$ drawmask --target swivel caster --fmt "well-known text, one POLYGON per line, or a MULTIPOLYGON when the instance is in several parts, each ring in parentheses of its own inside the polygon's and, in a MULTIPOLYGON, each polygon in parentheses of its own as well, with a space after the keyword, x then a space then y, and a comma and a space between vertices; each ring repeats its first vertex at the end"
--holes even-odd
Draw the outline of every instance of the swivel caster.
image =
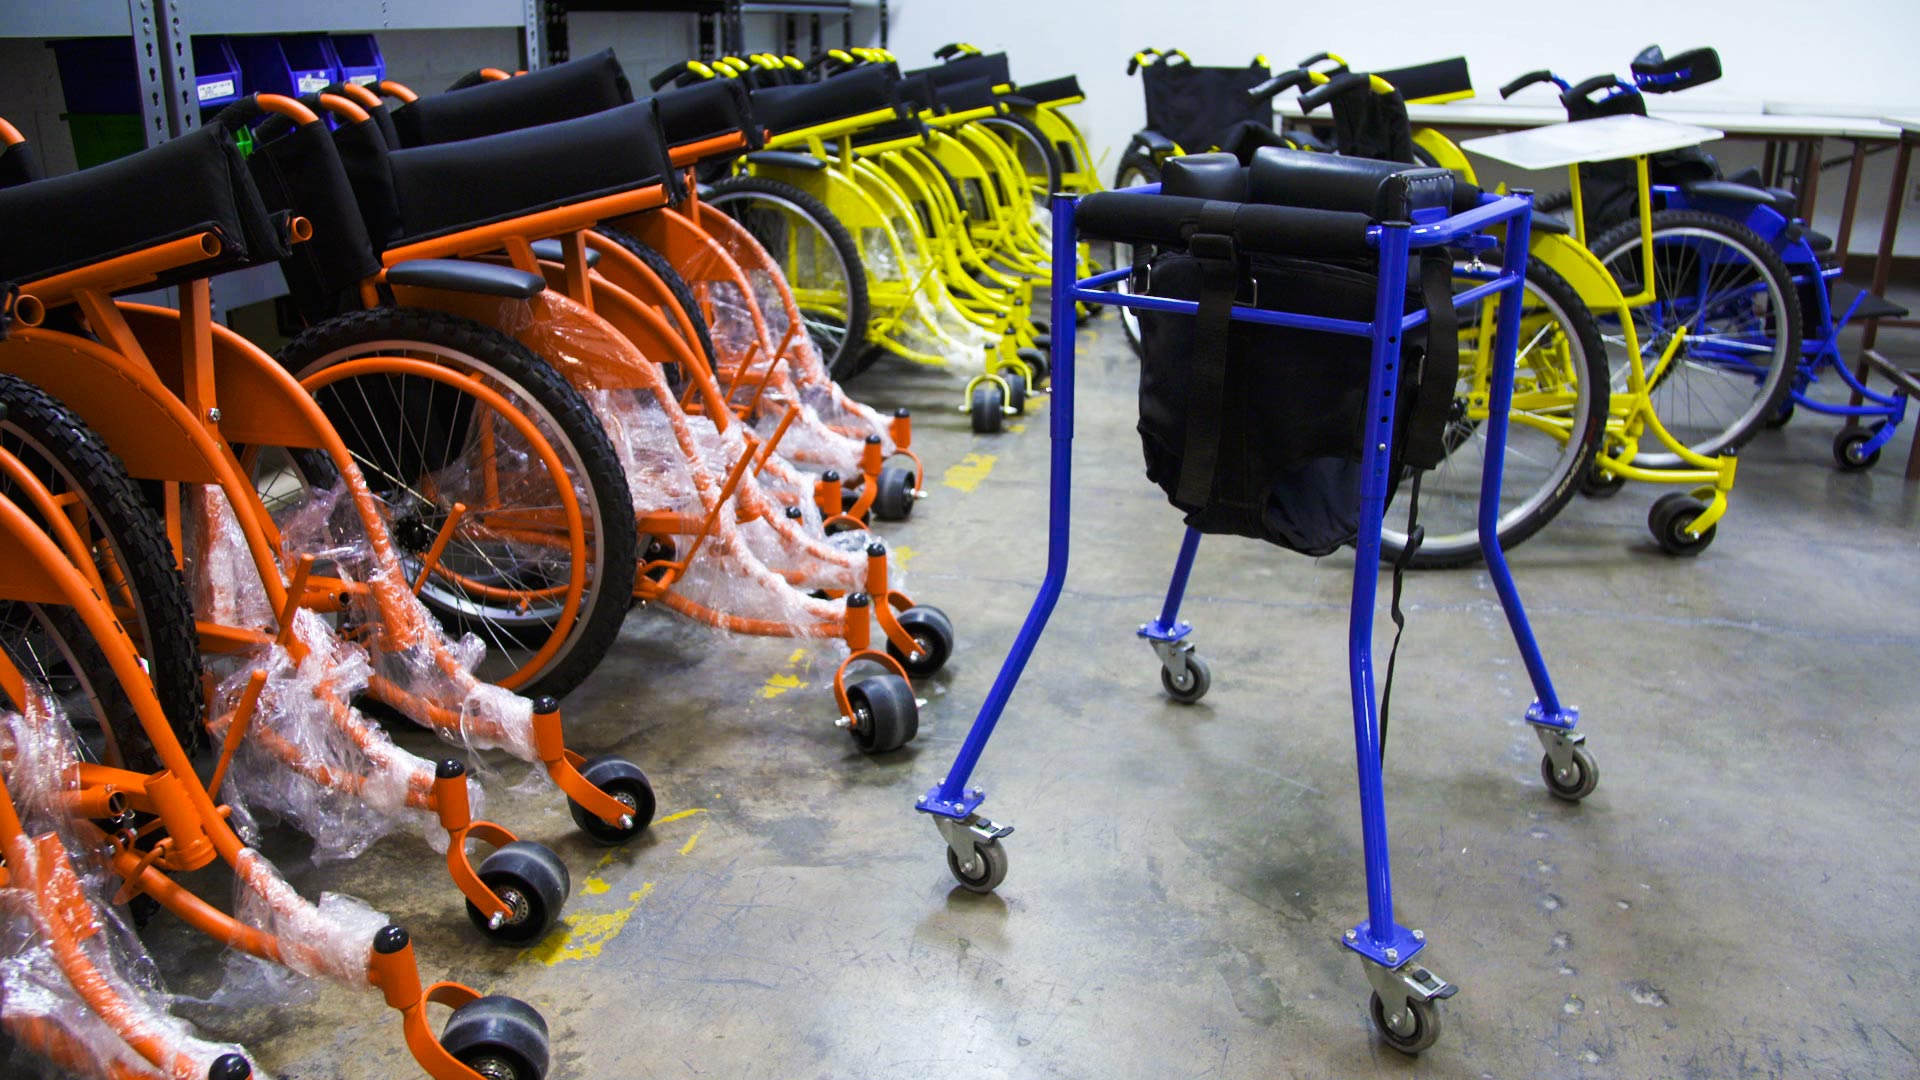
POLYGON ((848 726, 857 747, 862 753, 877 754, 898 750, 915 737, 918 727, 918 706, 910 685, 898 676, 889 674, 866 679, 847 688, 847 696, 852 712, 848 726))
POLYGON ((549 1032, 543 1017, 530 1005, 513 997, 488 994, 456 1009, 443 1030, 439 1042, 454 1058, 488 1080, 544 1080, 550 1066, 549 1032))
POLYGON ((1783 404, 1763 420, 1763 426, 1767 429, 1771 430, 1783 428, 1791 421, 1796 411, 1796 403, 1790 396, 1783 404))
POLYGON ((1667 554, 1679 557, 1693 557, 1705 550, 1712 542, 1718 529, 1716 524, 1696 534, 1689 531, 1692 524, 1708 507, 1686 493, 1674 492, 1663 496, 1654 503, 1649 511, 1648 526, 1657 543, 1667 554))
POLYGON ((1594 499, 1603 499, 1610 498, 1621 490, 1626 482, 1626 478, 1618 474, 1607 474, 1596 463, 1588 467, 1579 480, 1578 489, 1581 495, 1594 499))
POLYGON ((560 915, 570 891, 570 877, 565 865, 548 847, 532 841, 515 841, 493 850, 477 869, 480 880, 510 908, 506 915, 490 918, 470 901, 466 904, 469 917, 482 932, 496 942, 522 945, 542 939, 560 915))
POLYGON ((1846 428, 1838 433, 1833 443, 1833 457, 1839 469, 1844 472, 1859 472, 1873 467, 1881 458, 1881 449, 1875 449, 1868 453, 1864 451, 1865 446, 1877 436, 1886 423, 1882 421, 1867 428, 1854 427, 1846 428))
POLYGON ((1188 652, 1184 658, 1184 670, 1177 674, 1169 667, 1164 665, 1161 670, 1161 681, 1166 692, 1174 701, 1184 704, 1194 704, 1201 700, 1210 689, 1210 669, 1198 655, 1188 652))
POLYGON ((1009 394, 1007 400, 1008 407, 1017 415, 1024 414, 1028 395, 1028 383, 1026 377, 1011 369, 1002 369, 1001 376, 1008 384, 1009 394))
POLYGON ((1400 1007, 1390 1013, 1384 1006, 1381 996, 1377 992, 1370 995, 1370 1012, 1374 1026, 1385 1043, 1391 1048, 1409 1056, 1416 1055, 1433 1045, 1441 1032, 1438 1008, 1432 1000, 1424 1001, 1410 997, 1404 998, 1400 1007))
POLYGON ((1002 431, 1004 396, 999 386, 991 382, 982 382, 972 391, 969 407, 972 429, 977 434, 992 434, 1002 431))
POLYGON ((1019 349, 1016 355, 1031 368, 1033 378, 1032 385, 1036 388, 1046 383, 1050 372, 1050 365, 1047 354, 1039 349, 1019 349))
POLYGON ((918 498, 915 482, 915 469, 899 467, 883 467, 876 479, 878 487, 872 508, 873 515, 882 520, 895 521, 904 520, 910 517, 918 498))
POLYGON ((1567 769, 1556 768, 1551 754, 1543 755, 1541 766, 1541 775, 1549 791, 1554 797, 1570 802, 1581 801, 1593 792, 1597 786, 1599 775, 1597 764, 1584 748, 1574 745, 1570 750, 1571 760, 1567 769))
POLYGON ((597 843, 609 846, 622 844, 636 836, 650 825, 656 809, 655 795, 645 774, 636 766, 622 757, 608 754, 589 758, 579 771, 589 782, 628 808, 630 823, 624 826, 609 824, 572 799, 568 799, 569 810, 576 825, 597 843))
POLYGON ((952 653, 954 633, 949 617, 938 608, 928 605, 917 605, 900 613, 897 620, 919 646, 912 655, 905 654, 889 640, 886 651, 914 677, 932 676, 942 668, 952 653))
POLYGON ((961 887, 977 894, 992 893, 1004 880, 1008 870, 1008 857, 1005 847, 997 841, 977 842, 972 846, 973 856, 971 860, 964 862, 950 846, 947 851, 947 863, 951 874, 961 887))

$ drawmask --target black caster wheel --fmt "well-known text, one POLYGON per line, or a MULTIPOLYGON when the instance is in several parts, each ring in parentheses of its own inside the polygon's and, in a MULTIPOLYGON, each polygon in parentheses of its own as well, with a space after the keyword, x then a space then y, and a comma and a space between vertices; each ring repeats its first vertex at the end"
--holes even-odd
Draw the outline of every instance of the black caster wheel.
MULTIPOLYGON (((862 494, 860 488, 843 486, 841 493, 841 514, 851 514, 853 508, 858 502, 862 494)), ((869 515, 860 515, 859 519, 864 523, 869 519, 869 515)))
POLYGON ((208 1080, 249 1080, 253 1075, 250 1063, 243 1057, 237 1054, 226 1054, 217 1059, 209 1068, 207 1074, 208 1080))
POLYGON ((1783 428, 1792 420, 1796 410, 1796 404, 1790 397, 1763 421, 1763 426, 1767 429, 1773 430, 1783 428))
POLYGON ((898 676, 890 674, 867 679, 848 687, 847 694, 853 712, 851 734, 861 752, 869 754, 887 753, 899 749, 915 737, 918 726, 918 707, 911 686, 898 676))
POLYGON ((1003 370, 1001 376, 1006 381, 1009 391, 1007 402, 1017 416, 1024 414, 1028 395, 1028 382, 1024 376, 1013 370, 1003 370))
POLYGON ((918 605, 901 612, 898 618, 903 627, 920 646, 914 657, 908 657, 889 639, 887 650, 914 678, 931 676, 942 668, 951 655, 954 638, 954 631, 949 617, 940 609, 927 605, 918 605))
POLYGON ((969 412, 973 431, 978 434, 998 433, 1002 430, 1004 397, 999 386, 988 381, 976 386, 971 395, 969 412))
POLYGON ((576 825, 597 843, 609 846, 623 844, 649 827, 656 810, 655 796, 647 777, 638 767, 620 756, 608 754, 588 759, 580 771, 588 781, 629 808, 633 823, 627 828, 610 825, 572 799, 568 800, 569 810, 576 825))
POLYGON ((1017 353, 1018 357, 1028 365, 1033 374, 1032 387, 1037 388, 1047 383, 1050 372, 1049 354, 1038 349, 1020 349, 1017 353))
POLYGON ((1868 454, 1861 454, 1865 445, 1878 435, 1884 424, 1883 420, 1868 428, 1850 427, 1838 433, 1833 443, 1833 457, 1839 469, 1844 472, 1863 471, 1872 467, 1880 460, 1881 452, 1878 448, 1868 454))
POLYGON ((544 1080, 550 1066, 549 1032, 543 1017, 531 1005, 512 997, 488 994, 455 1010, 443 1030, 439 1042, 454 1058, 488 1080, 544 1080))
POLYGON ((515 841, 492 851, 477 870, 480 880, 505 902, 512 912, 497 928, 470 900, 467 904, 468 916, 483 933, 496 942, 521 945, 541 939, 556 921, 570 892, 570 876, 564 863, 548 848, 536 842, 515 841))
POLYGON ((1597 765, 1593 759, 1583 748, 1575 747, 1572 752, 1574 765, 1569 776, 1562 778, 1554 767, 1551 756, 1543 755, 1541 766, 1541 775, 1549 791, 1554 797, 1571 802, 1578 802, 1592 793, 1597 786, 1599 775, 1597 765))
POLYGON ((1696 535, 1688 533, 1688 527, 1707 507, 1689 494, 1674 492, 1663 496, 1654 503, 1649 511, 1648 526, 1653 536, 1663 551, 1677 557, 1695 557, 1711 544, 1717 531, 1717 524, 1696 535))
POLYGON ((1163 666, 1160 672, 1164 690, 1177 702, 1184 704, 1196 704, 1210 689, 1210 671, 1206 663, 1198 655, 1190 654, 1186 658, 1187 670, 1182 678, 1176 679, 1170 670, 1163 666))
POLYGON ((1581 494, 1591 499, 1602 499, 1609 498, 1618 493, 1625 485, 1626 478, 1617 474, 1607 475, 1596 465, 1590 465, 1580 478, 1578 490, 1581 494))
POLYGON ((1376 992, 1370 998, 1370 1012, 1374 1026, 1387 1046, 1407 1055, 1416 1055, 1430 1047, 1437 1041, 1440 1031, 1439 1013, 1434 1003, 1407 998, 1399 1029, 1389 1025, 1381 999, 1376 992))
POLYGON ((915 469, 895 466, 882 468, 876 479, 877 489, 872 509, 873 514, 881 520, 898 521, 909 518, 917 501, 915 494, 915 469))
POLYGON ((964 866, 950 845, 947 850, 947 862, 951 874, 962 888, 978 894, 992 893, 1004 880, 1008 870, 1008 857, 1005 849, 997 840, 986 843, 975 843, 973 847, 973 860, 970 866, 964 866))

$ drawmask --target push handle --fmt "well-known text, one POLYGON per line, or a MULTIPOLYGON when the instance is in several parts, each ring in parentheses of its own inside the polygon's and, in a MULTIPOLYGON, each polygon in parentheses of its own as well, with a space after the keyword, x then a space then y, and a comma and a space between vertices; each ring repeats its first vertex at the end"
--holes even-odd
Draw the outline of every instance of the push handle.
POLYGON ((1554 81, 1553 72, 1547 69, 1540 69, 1522 75, 1502 86, 1499 90, 1500 97, 1504 100, 1523 89, 1537 83, 1554 81))
POLYGON ((1370 76, 1360 73, 1344 72, 1334 76, 1326 82, 1302 94, 1298 101, 1303 112, 1310 112, 1334 98, 1357 88, 1367 88, 1370 83, 1370 76))
POLYGON ((944 61, 961 56, 972 55, 979 55, 981 50, 969 43, 955 42, 942 46, 934 52, 935 58, 944 61))
POLYGON ((1592 77, 1567 89, 1560 97, 1564 104, 1582 101, 1592 104, 1591 96, 1599 91, 1625 85, 1611 74, 1600 74, 1592 77))
POLYGON ((690 60, 670 66, 649 79, 649 86, 656 91, 664 89, 668 84, 677 82, 688 76, 696 76, 701 79, 709 79, 714 77, 714 70, 708 65, 696 60, 690 60))
POLYGON ((1248 100, 1254 102, 1269 101, 1280 92, 1289 88, 1308 89, 1311 84, 1311 74, 1302 67, 1275 76, 1256 86, 1246 92, 1248 100))

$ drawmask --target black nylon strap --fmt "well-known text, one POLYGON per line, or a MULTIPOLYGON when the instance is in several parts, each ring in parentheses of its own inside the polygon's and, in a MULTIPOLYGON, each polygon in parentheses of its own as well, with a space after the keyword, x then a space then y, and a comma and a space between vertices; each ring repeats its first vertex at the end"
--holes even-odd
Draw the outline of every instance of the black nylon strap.
POLYGON ((1458 314, 1452 303, 1452 259, 1442 249, 1421 254, 1421 289, 1429 319, 1425 353, 1418 390, 1403 444, 1403 463, 1417 470, 1436 468, 1445 456, 1444 436, 1459 376, 1458 314))
POLYGON ((1197 230, 1187 245, 1200 264, 1201 277, 1187 413, 1187 431, 1176 501, 1181 505, 1202 508, 1210 503, 1222 429, 1226 370, 1229 357, 1230 316, 1241 274, 1241 264, 1232 237, 1233 218, 1240 204, 1208 201, 1201 210, 1197 230))
POLYGON ((1385 762, 1385 752, 1397 650, 1405 627, 1405 618, 1401 606, 1404 573, 1424 539, 1424 533, 1417 520, 1422 471, 1415 469, 1410 484, 1408 508, 1407 541, 1394 562, 1391 581, 1390 617, 1396 629, 1391 647, 1379 704, 1379 747, 1381 762, 1385 762))

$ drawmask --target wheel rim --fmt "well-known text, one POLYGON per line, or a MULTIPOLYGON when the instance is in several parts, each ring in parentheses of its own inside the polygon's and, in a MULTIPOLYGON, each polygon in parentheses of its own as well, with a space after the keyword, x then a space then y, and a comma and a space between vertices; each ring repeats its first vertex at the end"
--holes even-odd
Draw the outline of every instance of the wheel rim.
MULTIPOLYGON (((1536 514, 1569 483, 1586 458, 1578 437, 1594 420, 1597 396, 1579 384, 1589 362, 1578 334, 1570 331, 1574 315, 1529 279, 1522 310, 1520 345, 1516 350, 1515 387, 1502 474, 1499 533, 1536 514)), ((1484 344, 1489 354, 1498 300, 1461 309, 1461 374, 1455 404, 1443 437, 1446 455, 1422 480, 1419 516, 1425 535, 1421 551, 1442 555, 1478 550, 1478 507, 1486 463, 1487 426, 1484 422, 1490 380, 1475 373, 1476 355, 1484 344)), ((1382 537, 1389 546, 1403 547, 1407 541, 1405 528, 1382 527, 1382 537)))
MULTIPOLYGON (((1133 308, 1116 305, 1123 329, 1129 339, 1137 348, 1140 341, 1140 328, 1137 313, 1133 308)), ((1134 166, 1129 166, 1120 173, 1116 187, 1120 189, 1142 186, 1149 182, 1142 171, 1134 166)), ((1134 265, 1133 246, 1115 241, 1113 245, 1113 269, 1134 265)), ((1131 295, 1131 275, 1121 279, 1114 284, 1114 292, 1121 295, 1131 295)))
MULTIPOLYGON (((584 586, 572 587, 571 536, 563 519, 560 489, 523 438, 492 410, 445 383, 415 375, 351 375, 314 390, 314 397, 335 424, 370 486, 394 509, 390 526, 405 579, 416 582, 456 500, 469 505, 418 595, 437 615, 474 629, 489 648, 477 675, 508 688, 528 684, 559 664, 587 627, 586 612, 597 588, 608 581, 605 549, 597 540, 608 526, 585 480, 586 466, 546 406, 520 392, 505 374, 470 352, 405 339, 361 342, 324 355, 297 374, 304 382, 346 362, 378 357, 424 360, 474 375, 530 420, 561 463, 581 514, 586 557, 584 586), (423 392, 427 417, 447 408, 469 410, 465 423, 448 425, 444 440, 425 440, 403 427, 383 433, 370 419, 384 402, 416 402, 423 392), (391 463, 412 455, 424 460, 448 459, 446 465, 422 476, 396 475, 391 463), (507 504, 501 496, 510 492, 527 497, 507 504)), ((280 519, 313 494, 309 478, 301 476, 296 460, 292 469, 255 475, 274 483, 262 492, 270 510, 280 519)))
POLYGON ((987 118, 982 121, 983 125, 1009 147, 1026 180, 1030 195, 1036 205, 1045 207, 1055 185, 1051 148, 1036 139, 1035 133, 1024 125, 1015 123, 1002 118, 987 118))
POLYGON ((846 345, 851 311, 849 269, 841 252, 809 214, 791 200, 758 191, 725 191, 712 194, 706 201, 739 222, 760 243, 785 276, 806 331, 829 370, 833 369, 846 345))
MULTIPOLYGON (((1768 415, 1778 387, 1800 358, 1787 355, 1788 335, 1780 325, 1787 309, 1780 283, 1769 274, 1761 257, 1740 239, 1704 226, 1666 226, 1653 236, 1655 302, 1633 310, 1633 327, 1651 384, 1651 402, 1664 427, 1696 453, 1711 456, 1734 443, 1768 415), (1666 370, 1656 377, 1653 368, 1676 330, 1685 326, 1689 337, 1666 370)), ((1636 237, 1600 256, 1602 262, 1629 295, 1640 291, 1641 239, 1636 237)), ((1613 317, 1607 339, 1613 392, 1625 393, 1629 368, 1625 336, 1613 317)), ((1639 453, 1635 464, 1657 468, 1681 464, 1681 458, 1669 451, 1639 453)))

